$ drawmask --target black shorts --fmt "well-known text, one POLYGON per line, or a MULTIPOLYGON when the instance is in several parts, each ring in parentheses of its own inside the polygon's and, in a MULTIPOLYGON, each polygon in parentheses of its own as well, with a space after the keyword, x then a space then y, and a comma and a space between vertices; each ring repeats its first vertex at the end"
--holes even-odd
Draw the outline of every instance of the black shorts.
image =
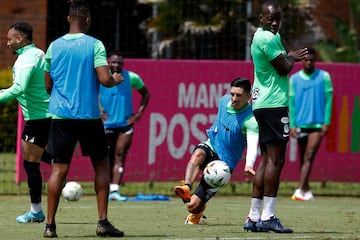
POLYGON ((215 160, 220 160, 218 156, 208 145, 204 143, 200 143, 194 148, 193 153, 196 149, 200 149, 199 148, 204 150, 206 154, 206 157, 203 164, 200 167, 201 170, 204 170, 207 164, 215 160))
POLYGON ((42 148, 45 148, 48 143, 50 126, 51 124, 51 118, 47 118, 45 119, 29 120, 25 122, 24 128, 22 134, 22 140, 36 145, 42 148))
POLYGON ((131 136, 133 135, 134 131, 134 129, 132 125, 129 125, 129 126, 114 128, 109 128, 105 129, 106 137, 107 135, 108 145, 108 150, 109 158, 111 165, 112 166, 114 162, 114 158, 115 154, 117 141, 120 134, 125 134, 131 136))
MULTIPOLYGON (((202 177, 198 187, 197 188, 194 193, 196 195, 200 198, 202 202, 206 203, 207 202, 217 193, 220 188, 214 188, 208 185, 205 181, 203 177, 202 177)), ((194 149, 194 151, 199 148, 203 149, 206 153, 206 157, 204 162, 200 167, 201 171, 202 169, 203 171, 207 164, 215 160, 219 160, 218 154, 214 152, 208 145, 204 143, 199 143, 194 149)))
POLYGON ((115 128, 106 128, 105 131, 106 134, 109 140, 110 139, 116 140, 119 134, 121 133, 129 135, 133 135, 134 133, 134 129, 132 125, 129 125, 127 126, 115 128))
POLYGON ((322 129, 320 128, 297 128, 296 130, 298 137, 298 143, 306 143, 308 138, 308 136, 310 133, 317 132, 321 132, 322 129))
POLYGON ((53 119, 50 130, 48 150, 54 157, 54 163, 70 163, 77 143, 78 142, 80 143, 81 151, 84 156, 90 156, 91 160, 104 159, 107 155, 107 142, 103 124, 101 119, 93 119, 89 120, 79 119, 53 119))
POLYGON ((268 108, 258 109, 254 110, 254 115, 258 123, 259 129, 259 136, 260 146, 263 150, 264 147, 272 146, 279 143, 287 142, 289 138, 289 124, 288 107, 281 107, 279 108, 268 108))

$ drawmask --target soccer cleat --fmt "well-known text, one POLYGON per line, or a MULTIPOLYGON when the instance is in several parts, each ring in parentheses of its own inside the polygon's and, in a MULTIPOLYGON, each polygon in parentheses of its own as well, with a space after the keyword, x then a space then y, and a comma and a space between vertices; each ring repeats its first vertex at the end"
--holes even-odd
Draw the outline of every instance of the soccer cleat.
POLYGON ((203 213, 195 214, 190 213, 187 217, 185 221, 185 224, 193 225, 198 224, 203 225, 207 224, 207 217, 203 215, 201 214, 203 213))
POLYGON ((278 233, 293 233, 293 230, 289 228, 283 227, 279 219, 274 216, 268 220, 262 221, 262 220, 256 223, 256 228, 261 231, 272 231, 278 233))
POLYGON ((96 234, 97 236, 106 237, 122 237, 124 236, 124 232, 120 230, 119 230, 113 226, 110 222, 108 222, 104 224, 98 223, 98 225, 96 230, 96 234))
POLYGON ((255 221, 252 221, 248 216, 243 226, 243 229, 246 231, 257 232, 256 223, 255 221))
POLYGON ((309 190, 305 192, 304 193, 304 200, 306 201, 310 201, 314 200, 314 198, 313 193, 309 190))
POLYGON ((300 189, 296 189, 294 193, 291 198, 292 200, 299 201, 304 201, 305 199, 304 192, 300 189))
POLYGON ((44 237, 47 238, 54 238, 58 237, 56 233, 56 227, 52 227, 46 226, 44 233, 44 237))
POLYGON ((175 186, 173 190, 174 190, 175 194, 180 197, 183 201, 185 203, 186 203, 190 202, 191 196, 190 190, 189 186, 185 185, 180 185, 182 186, 175 186))
POLYGON ((259 229, 256 227, 256 223, 258 222, 252 221, 248 216, 243 226, 243 228, 245 231, 258 232, 269 232, 266 230, 259 229))
POLYGON ((37 222, 39 223, 44 221, 45 220, 45 216, 42 210, 40 212, 36 213, 36 214, 30 211, 24 214, 25 215, 21 215, 15 218, 18 223, 26 223, 37 222))
POLYGON ((121 196, 119 192, 115 191, 116 192, 111 192, 109 195, 109 201, 127 201, 127 197, 125 197, 121 196))

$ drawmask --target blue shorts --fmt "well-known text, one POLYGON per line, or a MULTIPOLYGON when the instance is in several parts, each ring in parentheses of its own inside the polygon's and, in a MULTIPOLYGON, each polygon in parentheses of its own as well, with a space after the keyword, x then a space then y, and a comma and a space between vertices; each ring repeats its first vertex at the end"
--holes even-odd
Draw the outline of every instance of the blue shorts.
POLYGON ((90 157, 92 161, 103 159, 107 157, 107 141, 103 124, 101 119, 92 119, 88 120, 80 119, 53 119, 50 130, 48 150, 54 157, 54 163, 70 163, 77 143, 79 141, 82 153, 82 155, 90 157))

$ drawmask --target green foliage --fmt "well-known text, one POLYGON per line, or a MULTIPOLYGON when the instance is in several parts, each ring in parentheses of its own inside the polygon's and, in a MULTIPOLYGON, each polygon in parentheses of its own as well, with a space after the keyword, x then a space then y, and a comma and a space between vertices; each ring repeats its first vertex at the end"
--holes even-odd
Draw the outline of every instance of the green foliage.
POLYGON ((180 1, 176 0, 165 0, 153 5, 153 9, 158 9, 156 16, 144 24, 146 33, 154 42, 151 43, 153 57, 170 58, 194 58, 211 59, 215 58, 220 59, 240 59, 244 52, 244 48, 239 48, 240 42, 245 40, 246 24, 245 1, 237 0, 222 0, 216 1, 208 0, 202 1, 184 0, 180 1))
POLYGON ((11 85, 12 81, 12 70, 10 69, 0 69, 0 88, 5 88, 11 85))
POLYGON ((199 1, 187 0, 180 1, 176 0, 167 0, 159 3, 158 15, 149 22, 148 21, 147 27, 156 29, 158 31, 165 37, 162 38, 175 38, 181 31, 181 25, 188 21, 193 23, 195 27, 208 27, 209 29, 212 27, 217 27, 222 24, 222 22, 227 20, 232 17, 237 8, 242 1, 231 0, 215 1, 210 0, 199 3, 199 1))
POLYGON ((335 22, 336 32, 339 39, 338 42, 329 39, 321 41, 317 44, 321 58, 326 62, 337 62, 360 63, 360 55, 358 45, 358 35, 355 29, 351 29, 344 21, 338 18, 335 22))
POLYGON ((321 41, 316 45, 319 51, 321 58, 326 62, 339 62, 356 63, 360 63, 359 34, 354 26, 358 25, 360 23, 360 19, 356 18, 360 15, 360 2, 357 0, 350 0, 349 2, 351 7, 350 8, 351 11, 350 22, 348 23, 338 17, 335 22, 335 28, 338 40, 339 41, 328 39, 321 41))
MULTIPOLYGON (((0 130, 1 134, 0 141, 0 152, 15 152, 16 148, 17 121, 17 117, 18 105, 16 101, 12 101, 4 103, 0 103, 0 130)), ((8 88, 12 83, 12 69, 0 69, 0 88, 8 88)))

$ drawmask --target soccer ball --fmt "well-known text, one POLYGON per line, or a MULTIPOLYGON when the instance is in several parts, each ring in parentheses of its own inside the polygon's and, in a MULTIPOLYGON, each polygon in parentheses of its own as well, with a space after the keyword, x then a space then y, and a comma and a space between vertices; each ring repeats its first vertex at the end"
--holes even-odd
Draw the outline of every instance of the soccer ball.
POLYGON ((224 162, 219 160, 217 160, 210 162, 205 168, 203 174, 204 179, 207 184, 212 187, 217 188, 221 187, 225 185, 229 182, 231 175, 230 169, 228 165, 224 162))
POLYGON ((62 190, 62 195, 66 201, 78 201, 81 197, 83 193, 83 190, 80 184, 76 182, 72 181, 71 182, 67 182, 63 189, 62 190))

